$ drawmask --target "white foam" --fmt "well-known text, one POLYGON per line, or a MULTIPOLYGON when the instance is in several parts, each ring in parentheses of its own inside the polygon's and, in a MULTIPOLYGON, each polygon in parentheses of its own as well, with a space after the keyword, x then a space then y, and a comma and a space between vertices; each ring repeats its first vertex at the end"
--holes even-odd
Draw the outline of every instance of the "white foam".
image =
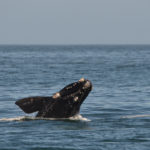
POLYGON ((19 121, 30 120, 34 120, 35 117, 31 117, 21 116, 20 117, 8 118, 1 118, 0 121, 19 121))
POLYGON ((74 120, 87 121, 92 121, 88 119, 83 117, 83 116, 79 114, 77 115, 76 115, 72 117, 69 118, 69 120, 74 120))
POLYGON ((78 114, 79 115, 72 116, 74 117, 64 118, 46 118, 36 117, 26 116, 22 116, 11 118, 1 118, 0 121, 4 121, 2 122, 9 121, 22 121, 37 120, 64 120, 79 121, 91 121, 89 119, 85 118, 78 114))
POLYGON ((150 117, 150 114, 146 114, 144 115, 132 115, 124 116, 121 118, 137 118, 150 117))

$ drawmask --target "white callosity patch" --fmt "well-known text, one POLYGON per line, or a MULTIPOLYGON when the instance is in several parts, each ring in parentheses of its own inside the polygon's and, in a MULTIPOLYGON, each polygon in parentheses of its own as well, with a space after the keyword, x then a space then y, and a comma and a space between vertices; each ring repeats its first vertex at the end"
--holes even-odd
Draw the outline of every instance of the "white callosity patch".
POLYGON ((82 78, 78 81, 80 82, 84 82, 85 80, 86 79, 82 78))
POLYGON ((89 81, 85 81, 87 82, 85 83, 83 89, 89 88, 91 85, 89 81))
POLYGON ((60 92, 59 94, 58 92, 54 94, 53 97, 55 99, 60 97, 60 92))
POLYGON ((75 97, 74 100, 75 102, 78 101, 78 97, 75 97))

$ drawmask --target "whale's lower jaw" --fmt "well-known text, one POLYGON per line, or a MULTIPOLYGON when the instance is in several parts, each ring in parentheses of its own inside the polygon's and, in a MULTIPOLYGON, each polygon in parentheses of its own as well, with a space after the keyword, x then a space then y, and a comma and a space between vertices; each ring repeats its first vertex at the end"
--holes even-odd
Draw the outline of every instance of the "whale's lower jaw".
POLYGON ((32 113, 38 111, 36 117, 51 118, 68 118, 74 116, 79 113, 81 105, 88 95, 92 89, 92 85, 90 81, 83 78, 78 81, 68 85, 58 92, 56 93, 51 97, 40 97, 42 96, 30 97, 26 98, 16 101, 16 105, 17 105, 26 113, 32 113))

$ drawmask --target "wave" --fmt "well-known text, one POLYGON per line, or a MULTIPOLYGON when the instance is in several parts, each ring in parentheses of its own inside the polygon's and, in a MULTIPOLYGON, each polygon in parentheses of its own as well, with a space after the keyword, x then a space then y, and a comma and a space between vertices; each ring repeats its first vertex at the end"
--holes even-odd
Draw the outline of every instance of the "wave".
POLYGON ((145 114, 141 115, 131 115, 121 117, 123 118, 130 118, 128 119, 133 118, 137 118, 150 117, 150 114, 145 114))
POLYGON ((46 118, 36 117, 26 116, 22 116, 11 118, 1 118, 0 121, 6 122, 7 121, 25 121, 40 120, 61 120, 76 121, 92 121, 88 119, 83 117, 83 116, 79 114, 72 117, 66 118, 46 118))

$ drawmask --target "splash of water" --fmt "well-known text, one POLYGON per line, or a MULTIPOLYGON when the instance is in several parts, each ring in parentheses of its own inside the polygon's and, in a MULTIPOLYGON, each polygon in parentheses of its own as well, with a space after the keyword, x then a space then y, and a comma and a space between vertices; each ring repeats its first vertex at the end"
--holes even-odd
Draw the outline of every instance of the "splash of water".
POLYGON ((92 121, 88 119, 83 117, 82 115, 78 114, 74 116, 69 118, 69 120, 76 120, 79 121, 77 120, 82 121, 92 121))
POLYGON ((11 118, 1 118, 0 121, 24 121, 39 120, 66 120, 70 121, 68 120, 75 121, 91 121, 88 119, 83 117, 79 114, 76 115, 72 117, 66 118, 46 118, 36 117, 26 116, 22 116, 11 118))

